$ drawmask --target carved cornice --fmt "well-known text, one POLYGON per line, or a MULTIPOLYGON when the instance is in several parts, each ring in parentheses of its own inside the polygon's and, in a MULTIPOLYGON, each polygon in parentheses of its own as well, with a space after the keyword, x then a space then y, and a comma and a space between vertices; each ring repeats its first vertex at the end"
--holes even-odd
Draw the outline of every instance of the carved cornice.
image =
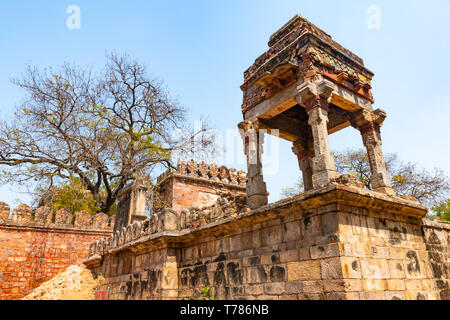
POLYGON ((270 49, 258 58, 252 66, 244 72, 244 83, 241 87, 244 93, 244 100, 241 108, 244 113, 263 101, 273 96, 279 91, 288 87, 301 78, 309 82, 320 80, 320 77, 324 77, 372 102, 371 86, 372 72, 364 67, 364 61, 332 40, 330 36, 300 16, 295 16, 291 21, 273 35, 269 41, 270 49))

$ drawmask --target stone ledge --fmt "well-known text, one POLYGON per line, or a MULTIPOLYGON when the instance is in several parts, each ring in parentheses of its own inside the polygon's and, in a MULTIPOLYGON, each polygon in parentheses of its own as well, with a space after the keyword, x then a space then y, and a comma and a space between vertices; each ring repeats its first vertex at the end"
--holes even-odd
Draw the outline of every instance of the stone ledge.
POLYGON ((434 221, 426 219, 425 218, 422 222, 423 226, 438 229, 450 230, 450 223, 448 222, 438 221, 434 221))
POLYGON ((104 252, 112 254, 127 250, 136 250, 140 248, 157 244, 168 244, 177 245, 184 242, 202 238, 202 237, 232 232, 236 226, 250 225, 267 221, 292 214, 292 210, 297 210, 302 212, 333 204, 340 204, 348 206, 360 207, 391 214, 408 217, 418 220, 422 219, 427 213, 427 209, 416 202, 386 195, 372 191, 336 184, 332 184, 325 187, 273 203, 252 211, 240 213, 239 215, 226 217, 209 223, 199 225, 193 228, 186 228, 181 230, 165 231, 150 234, 146 234, 119 246, 106 248, 104 252))
POLYGON ((389 196, 384 194, 369 190, 333 183, 329 185, 315 190, 309 191, 300 195, 281 200, 273 204, 269 204, 253 211, 258 212, 279 209, 297 202, 300 208, 304 210, 310 210, 316 207, 334 203, 343 203, 354 206, 377 210, 382 210, 388 213, 396 214, 421 219, 426 216, 428 209, 417 202, 400 198, 396 196, 389 196))
POLYGON ((103 257, 99 255, 95 255, 81 262, 82 263, 87 267, 90 268, 94 268, 100 266, 103 260, 103 257))

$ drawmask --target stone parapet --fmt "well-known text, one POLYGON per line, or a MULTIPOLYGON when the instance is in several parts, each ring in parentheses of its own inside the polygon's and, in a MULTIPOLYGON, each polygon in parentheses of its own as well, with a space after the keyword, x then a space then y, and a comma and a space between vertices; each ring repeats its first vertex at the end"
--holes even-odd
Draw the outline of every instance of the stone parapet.
MULTIPOLYGON (((243 171, 238 171, 233 168, 228 168, 224 166, 217 166, 213 164, 199 163, 192 160, 188 162, 180 161, 176 170, 168 170, 157 179, 158 190, 161 199, 159 205, 162 207, 170 208, 179 214, 185 209, 194 208, 202 209, 214 205, 221 193, 230 193, 236 196, 246 194, 247 174, 243 171)), ((153 206, 156 207, 154 202, 153 206)))
POLYGON ((203 229, 207 226, 218 225, 241 216, 251 211, 246 204, 246 200, 245 196, 236 196, 230 193, 222 193, 213 206, 200 209, 196 208, 185 209, 179 214, 170 208, 161 209, 153 213, 150 218, 142 222, 137 222, 114 232, 109 239, 102 239, 92 244, 90 248, 90 257, 97 257, 108 252, 116 252, 130 247, 136 244, 160 238, 164 238, 169 235, 173 237, 193 232, 193 231, 203 229))
POLYGON ((157 182, 162 185, 167 179, 173 176, 180 177, 188 177, 196 179, 208 180, 213 183, 218 183, 228 185, 235 185, 245 187, 247 179, 247 175, 244 170, 238 171, 233 168, 228 168, 225 166, 218 166, 214 164, 207 164, 204 162, 198 163, 193 160, 188 162, 180 161, 176 170, 169 170, 158 177, 157 182))
POLYGON ((163 210, 147 221, 131 226, 107 239, 95 242, 90 248, 90 257, 84 262, 94 273, 105 276, 106 281, 98 290, 110 291, 110 299, 196 299, 207 285, 216 299, 326 299, 331 300, 348 299, 367 300, 378 299, 448 299, 448 260, 445 255, 448 250, 448 225, 423 219, 428 210, 416 202, 335 183, 325 187, 253 210, 246 207, 244 199, 223 195, 215 205, 201 210, 185 210, 181 216, 171 210, 163 210))
MULTIPOLYGON (((385 215, 392 215, 412 219, 422 219, 427 214, 427 208, 414 201, 393 197, 363 189, 333 183, 323 188, 308 192, 298 196, 282 200, 276 203, 267 205, 253 211, 248 207, 244 196, 235 196, 229 193, 222 193, 215 205, 201 209, 197 208, 185 209, 179 215, 171 209, 162 209, 152 214, 150 218, 142 222, 137 222, 119 231, 114 232, 109 239, 103 239, 91 245, 90 255, 95 256, 109 252, 128 248, 138 242, 143 242, 165 236, 165 232, 170 231, 172 236, 180 236, 211 228, 215 228, 239 220, 259 222, 273 217, 270 213, 295 204, 300 210, 311 210, 319 206, 326 206, 332 204, 344 204, 374 210, 379 210, 385 215), (258 217, 262 214, 263 218, 258 217)), ((180 238, 179 242, 184 241, 180 238)))
POLYGON ((72 231, 76 230, 87 231, 85 230, 105 232, 106 231, 112 231, 114 224, 114 217, 109 217, 103 213, 99 213, 93 216, 89 213, 84 211, 77 212, 73 215, 67 209, 61 209, 56 212, 47 207, 41 207, 34 209, 25 204, 18 205, 11 213, 9 205, 0 201, 0 227, 17 228, 60 230, 68 230, 72 231))

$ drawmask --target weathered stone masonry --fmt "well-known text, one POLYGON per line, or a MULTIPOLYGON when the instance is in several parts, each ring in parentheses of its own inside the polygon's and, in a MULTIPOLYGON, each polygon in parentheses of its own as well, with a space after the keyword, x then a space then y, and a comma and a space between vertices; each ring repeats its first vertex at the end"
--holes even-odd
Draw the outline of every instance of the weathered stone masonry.
POLYGON ((245 197, 228 195, 228 199, 221 197, 213 207, 179 215, 168 208, 144 223, 135 223, 124 230, 94 244, 91 248, 90 258, 85 262, 95 273, 103 275, 108 281, 99 290, 109 291, 109 299, 196 299, 205 286, 211 286, 215 299, 448 299, 448 241, 450 225, 422 220, 426 210, 415 202, 349 186, 334 183, 329 186, 253 210, 245 206, 245 197))
POLYGON ((91 246, 89 259, 84 262, 92 271, 105 277, 107 282, 97 290, 106 291, 109 299, 196 299, 204 287, 210 286, 215 299, 449 299, 449 224, 425 221, 426 209, 413 199, 398 197, 391 187, 382 152, 381 127, 387 114, 382 110, 372 110, 374 101, 371 90, 372 72, 365 67, 363 60, 338 44, 327 34, 301 16, 297 15, 270 38, 268 51, 259 57, 244 74, 242 114, 244 119, 238 126, 243 139, 248 174, 244 196, 239 190, 217 190, 217 196, 200 197, 201 189, 196 187, 208 180, 210 194, 219 188, 217 175, 203 169, 212 167, 191 163, 191 169, 182 170, 172 177, 163 176, 160 181, 168 181, 162 190, 168 200, 168 207, 153 211, 150 219, 122 226, 109 238, 98 241, 91 246), (265 133, 275 134, 293 143, 293 151, 298 158, 306 193, 269 205, 261 161, 265 133), (327 136, 350 126, 359 131, 369 158, 373 191, 366 190, 349 174, 337 175, 327 136), (182 187, 169 181, 184 181, 182 187))
POLYGON ((20 205, 14 209, 10 218, 10 208, 6 203, 0 202, 0 300, 12 300, 19 299, 27 295, 31 290, 55 276, 69 266, 87 258, 90 244, 102 238, 110 236, 112 229, 111 224, 114 220, 103 214, 99 214, 93 217, 89 213, 79 212, 73 218, 71 213, 66 210, 60 210, 55 213, 47 208, 39 208, 33 211, 28 205, 20 205))

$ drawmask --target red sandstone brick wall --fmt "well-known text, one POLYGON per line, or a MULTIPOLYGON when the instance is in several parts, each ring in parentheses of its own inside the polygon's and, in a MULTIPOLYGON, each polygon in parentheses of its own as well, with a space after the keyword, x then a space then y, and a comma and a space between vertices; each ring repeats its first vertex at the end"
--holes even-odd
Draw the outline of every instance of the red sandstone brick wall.
POLYGON ((218 198, 217 191, 230 192, 237 195, 246 195, 245 188, 237 186, 222 184, 211 182, 205 182, 199 179, 191 179, 173 178, 169 183, 169 180, 163 188, 163 194, 173 210, 179 213, 184 209, 193 208, 191 207, 200 208, 207 207, 213 205, 218 198))
POLYGON ((184 209, 194 207, 201 208, 207 206, 213 205, 217 199, 216 191, 210 187, 198 185, 187 184, 177 181, 173 186, 173 198, 172 209, 180 213, 184 209))
POLYGON ((25 296, 42 283, 49 280, 69 266, 87 258, 90 244, 95 241, 110 235, 110 232, 76 231, 77 230, 62 231, 46 229, 16 227, 8 227, 0 226, 0 300, 12 300, 19 299, 25 296))

